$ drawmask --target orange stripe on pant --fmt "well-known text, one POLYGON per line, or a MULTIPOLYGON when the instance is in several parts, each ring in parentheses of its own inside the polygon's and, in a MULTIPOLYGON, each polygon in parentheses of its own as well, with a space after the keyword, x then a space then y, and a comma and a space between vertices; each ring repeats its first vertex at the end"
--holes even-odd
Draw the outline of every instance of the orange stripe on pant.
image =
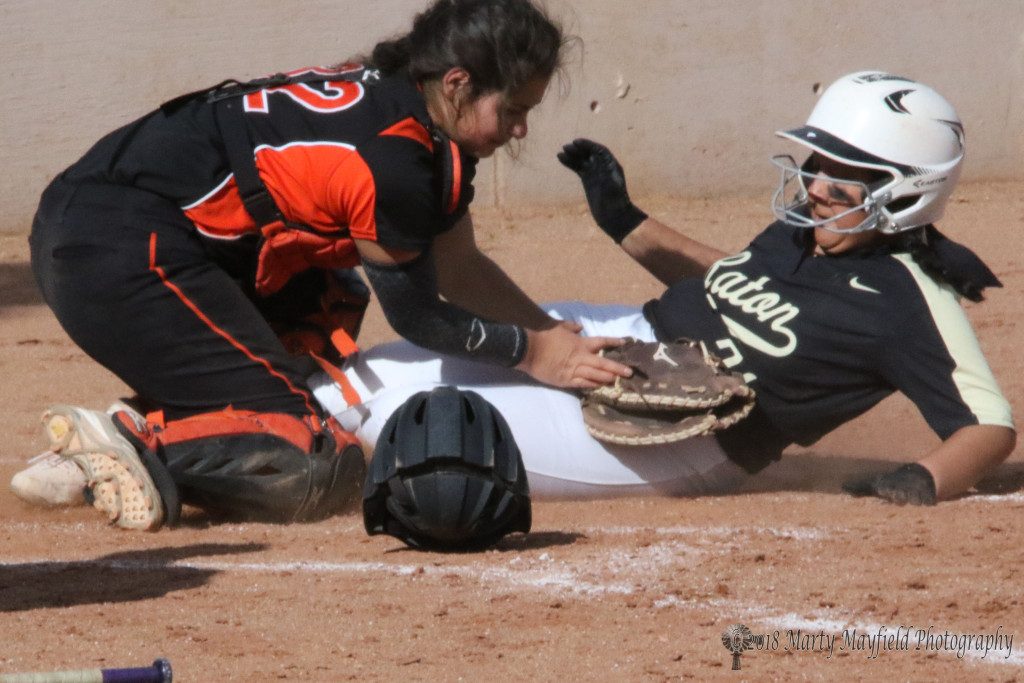
POLYGON ((276 371, 268 361, 255 355, 246 347, 224 330, 219 327, 203 313, 195 303, 176 285, 168 279, 163 268, 156 263, 157 237, 156 233, 151 233, 149 247, 149 269, 158 275, 162 283, 176 295, 203 323, 254 362, 262 366, 272 375, 283 381, 290 391, 302 397, 310 413, 316 415, 320 414, 311 401, 311 394, 297 387, 289 381, 287 377, 276 371))

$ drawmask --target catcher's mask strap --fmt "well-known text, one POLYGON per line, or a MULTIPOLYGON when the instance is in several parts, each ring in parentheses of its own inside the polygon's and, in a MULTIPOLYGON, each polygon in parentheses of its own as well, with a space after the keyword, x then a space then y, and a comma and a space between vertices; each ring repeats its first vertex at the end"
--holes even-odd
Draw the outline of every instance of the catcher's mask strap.
POLYGON ((442 184, 441 197, 446 215, 451 215, 458 209, 461 197, 462 181, 462 162, 459 149, 455 143, 438 128, 434 128, 431 133, 436 163, 438 167, 442 184))
POLYGON ((226 150, 230 167, 235 179, 238 192, 248 214, 261 229, 276 224, 284 224, 284 217, 275 201, 260 178, 255 162, 254 149, 244 118, 242 100, 235 98, 218 101, 214 105, 215 115, 226 150))

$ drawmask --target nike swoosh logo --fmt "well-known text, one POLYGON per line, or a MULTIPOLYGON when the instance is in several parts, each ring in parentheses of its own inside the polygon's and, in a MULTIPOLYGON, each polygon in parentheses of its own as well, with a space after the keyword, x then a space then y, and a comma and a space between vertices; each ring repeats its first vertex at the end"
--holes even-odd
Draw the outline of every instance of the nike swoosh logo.
POLYGON ((474 318, 471 325, 470 335, 467 340, 466 349, 469 353, 475 351, 483 344, 487 336, 486 331, 482 323, 478 318, 474 318))
POLYGON ((859 277, 855 276, 849 280, 849 284, 852 288, 867 292, 878 294, 881 294, 881 292, 867 285, 863 284, 859 281, 859 277))

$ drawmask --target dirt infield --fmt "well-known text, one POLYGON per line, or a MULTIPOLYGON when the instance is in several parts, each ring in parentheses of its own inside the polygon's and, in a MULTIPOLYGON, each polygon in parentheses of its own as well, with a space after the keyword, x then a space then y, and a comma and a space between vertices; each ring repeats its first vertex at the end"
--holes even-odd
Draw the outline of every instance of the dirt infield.
MULTIPOLYGON (((45 510, 28 507, 0 486, 0 576, 0 673, 147 665, 160 656, 171 660, 177 681, 511 680, 1024 680, 1024 464, 1021 449, 972 495, 928 509, 899 507, 839 494, 843 476, 916 457, 937 442, 909 403, 897 397, 809 449, 796 449, 738 495, 696 500, 646 499, 534 503, 534 532, 510 537, 484 553, 449 555, 411 551, 390 537, 367 537, 356 514, 310 525, 220 524, 191 509, 180 527, 148 535, 111 529, 91 508, 45 510), (759 638, 735 672, 721 635, 731 624, 744 624, 759 638)), ((3 379, 0 474, 4 482, 44 445, 38 416, 50 403, 67 402, 100 409, 125 392, 125 386, 75 348, 40 301, 29 275, 25 236, 0 237, 0 375, 3 379)), ((573 299, 642 303, 660 288, 590 224, 580 206, 507 215, 476 211, 479 243, 538 300, 573 299)), ((962 187, 941 226, 951 237, 968 242, 998 273, 1006 287, 967 309, 992 367, 1018 416, 1024 400, 1018 324, 1024 304, 1024 267, 1018 241, 1024 219, 1024 183, 962 187)), ((714 200, 650 199, 645 208, 697 237, 731 249, 741 247, 770 219, 764 197, 714 200)), ((364 346, 394 337, 374 307, 360 339, 364 346)))

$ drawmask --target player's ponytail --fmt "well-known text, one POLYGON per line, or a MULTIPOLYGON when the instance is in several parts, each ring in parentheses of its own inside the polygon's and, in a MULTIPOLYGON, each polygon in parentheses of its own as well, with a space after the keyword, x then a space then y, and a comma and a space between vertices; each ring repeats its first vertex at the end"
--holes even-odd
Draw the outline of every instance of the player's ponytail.
POLYGON ((909 254, 925 273, 938 282, 949 285, 958 295, 975 302, 984 300, 983 291, 988 286, 1001 286, 998 280, 977 256, 965 247, 950 240, 940 233, 934 226, 929 224, 919 229, 909 230, 898 235, 898 241, 903 249, 909 254))
POLYGON ((377 69, 385 76, 390 75, 408 67, 410 60, 410 48, 408 36, 404 36, 394 40, 382 41, 375 46, 369 57, 359 60, 370 68, 377 69))

